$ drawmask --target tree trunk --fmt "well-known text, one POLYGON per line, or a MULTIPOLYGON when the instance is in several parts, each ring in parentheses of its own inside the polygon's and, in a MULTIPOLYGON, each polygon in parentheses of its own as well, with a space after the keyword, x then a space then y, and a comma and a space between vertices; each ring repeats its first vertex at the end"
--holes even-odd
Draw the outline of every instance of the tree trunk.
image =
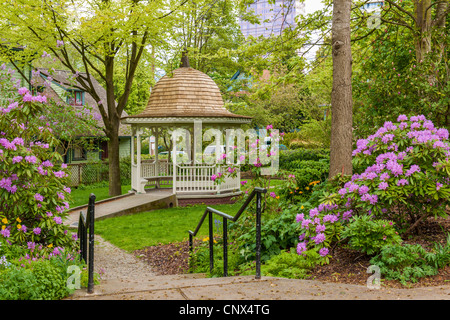
MULTIPOLYGON (((437 5, 436 16, 436 24, 438 28, 438 39, 443 39, 445 36, 446 20, 446 16, 448 8, 448 3, 446 2, 442 2, 437 5)), ((438 58, 436 62, 436 65, 440 64, 445 51, 446 45, 445 41, 437 41, 437 45, 439 54, 438 58)))
POLYGON ((108 143, 108 148, 109 170, 109 195, 114 196, 121 195, 121 180, 120 169, 119 146, 119 137, 118 133, 119 125, 118 121, 113 127, 110 135, 108 135, 109 140, 108 143))
POLYGON ((432 22, 430 5, 431 7, 431 0, 415 0, 415 9, 416 23, 417 33, 415 42, 416 52, 416 58, 417 62, 423 61, 426 55, 431 49, 431 24, 432 22))
POLYGON ((118 114, 116 104, 114 92, 114 84, 113 80, 114 70, 114 57, 107 56, 105 59, 105 67, 106 89, 108 116, 107 122, 105 121, 107 138, 109 138, 108 145, 109 169, 109 195, 114 196, 121 195, 121 186, 119 152, 119 135, 120 115, 118 114))
POLYGON ((331 97, 331 104, 332 118, 331 129, 330 152, 330 164, 329 179, 340 173, 351 175, 352 171, 352 87, 351 83, 352 69, 352 62, 350 36, 350 24, 351 0, 334 0, 333 5, 332 36, 333 72, 333 85, 331 97))

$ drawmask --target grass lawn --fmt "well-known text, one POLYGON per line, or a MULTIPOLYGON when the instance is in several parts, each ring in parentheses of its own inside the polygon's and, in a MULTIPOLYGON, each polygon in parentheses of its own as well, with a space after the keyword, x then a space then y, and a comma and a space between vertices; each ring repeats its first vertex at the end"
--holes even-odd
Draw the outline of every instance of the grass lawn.
MULTIPOLYGON (((95 186, 91 188, 87 187, 79 188, 72 188, 71 193, 71 201, 69 201, 70 208, 73 208, 79 206, 88 204, 90 193, 94 193, 96 197, 96 201, 103 200, 109 198, 109 191, 108 186, 95 186)), ((131 185, 122 186, 122 194, 125 194, 131 189, 131 185)))
MULTIPOLYGON (((206 205, 196 205, 189 207, 182 207, 159 210, 97 221, 95 225, 95 232, 111 243, 127 251, 132 251, 144 248, 143 247, 182 241, 188 238, 188 230, 194 230, 204 212, 206 205)), ((107 186, 92 186, 92 188, 73 188, 71 195, 73 200, 69 203, 71 208, 78 206, 87 204, 91 193, 96 194, 96 201, 103 200, 109 198, 107 186)), ((232 205, 214 205, 213 207, 219 210, 234 216, 242 205, 238 204, 232 205)), ((206 220, 197 236, 197 238, 208 236, 208 225, 206 220)), ((273 179, 270 185, 275 188, 279 187, 282 181, 273 179)), ((125 194, 131 189, 130 185, 122 186, 122 193, 125 194)), ((222 219, 215 215, 216 218, 222 219)))
MULTIPOLYGON (((182 241, 188 238, 188 230, 194 231, 199 221, 207 206, 205 205, 196 205, 189 207, 180 207, 158 210, 130 215, 123 216, 96 221, 95 226, 95 233, 116 246, 128 251, 132 251, 155 245, 182 241)), ((242 204, 234 204, 230 205, 214 205, 212 207, 233 216, 237 213, 242 204)), ((208 222, 206 219, 196 238, 201 238, 208 235, 208 222)), ((218 218, 222 221, 222 219, 216 215, 213 217, 218 218)))

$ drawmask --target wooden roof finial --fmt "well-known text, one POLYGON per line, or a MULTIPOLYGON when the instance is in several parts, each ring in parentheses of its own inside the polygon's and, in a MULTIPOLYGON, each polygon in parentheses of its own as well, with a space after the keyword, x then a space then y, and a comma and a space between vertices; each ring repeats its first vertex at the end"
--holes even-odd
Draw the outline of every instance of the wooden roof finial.
POLYGON ((181 63, 180 67, 184 67, 189 68, 190 66, 189 61, 187 48, 184 48, 183 53, 182 51, 181 63))

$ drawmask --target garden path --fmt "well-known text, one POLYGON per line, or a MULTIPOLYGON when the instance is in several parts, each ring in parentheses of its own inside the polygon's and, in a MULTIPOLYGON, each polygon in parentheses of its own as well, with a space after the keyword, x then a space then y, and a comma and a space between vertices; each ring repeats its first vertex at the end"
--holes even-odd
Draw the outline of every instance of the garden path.
POLYGON ((105 240, 100 235, 95 235, 94 246, 94 270, 101 275, 102 280, 120 279, 126 281, 139 280, 146 277, 154 277, 156 274, 149 265, 132 254, 127 253, 126 251, 115 246, 105 240))
MULTIPOLYGON (((175 206, 176 199, 171 190, 165 189, 161 189, 159 190, 153 190, 150 192, 143 194, 134 194, 124 195, 96 202, 95 207, 95 214, 96 220, 108 217, 112 217, 122 215, 147 211, 158 208, 169 207, 171 203, 175 206)), ((70 209, 64 223, 72 227, 77 228, 80 211, 86 213, 88 205, 70 209)))

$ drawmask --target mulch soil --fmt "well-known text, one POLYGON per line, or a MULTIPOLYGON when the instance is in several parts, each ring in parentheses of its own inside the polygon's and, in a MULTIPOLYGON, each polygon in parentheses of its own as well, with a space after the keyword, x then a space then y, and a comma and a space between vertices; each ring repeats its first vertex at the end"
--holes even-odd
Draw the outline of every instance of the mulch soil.
MULTIPOLYGON (((352 284, 366 286, 368 277, 373 273, 367 273, 371 257, 349 249, 344 246, 339 246, 331 251, 332 257, 329 264, 317 267, 312 271, 310 279, 336 283, 352 284)), ((182 274, 188 272, 188 268, 189 246, 187 241, 148 247, 133 252, 138 256, 151 265, 157 274, 164 275, 182 274)), ((438 242, 444 245, 446 242, 447 234, 450 233, 450 219, 435 218, 431 218, 419 225, 418 234, 412 236, 403 242, 411 244, 421 244, 425 248, 430 249, 434 247, 434 243, 438 242)), ((438 271, 438 275, 422 278, 416 283, 409 283, 408 288, 450 285, 450 265, 438 271)), ((391 280, 382 280, 382 286, 389 288, 406 288, 400 282, 391 280)))

